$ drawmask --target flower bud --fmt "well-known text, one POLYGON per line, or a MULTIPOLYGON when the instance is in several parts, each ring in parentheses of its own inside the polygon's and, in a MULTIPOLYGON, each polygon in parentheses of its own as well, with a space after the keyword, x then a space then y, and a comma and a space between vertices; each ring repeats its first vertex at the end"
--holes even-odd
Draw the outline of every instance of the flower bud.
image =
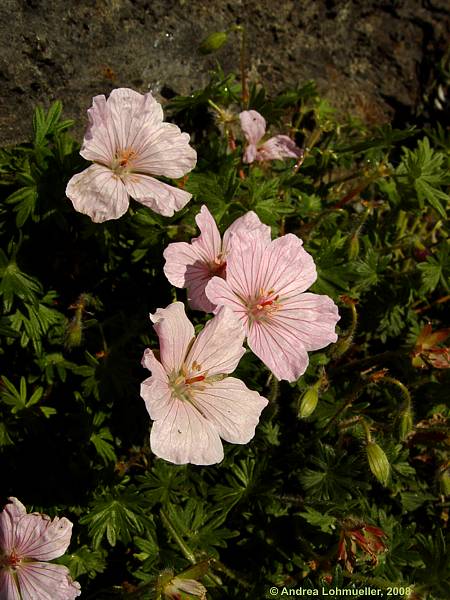
POLYGON ((202 42, 199 47, 199 51, 203 54, 208 54, 216 51, 220 49, 226 42, 228 38, 228 34, 223 31, 221 32, 215 32, 206 37, 202 42))
POLYGON ((377 443, 371 441, 367 443, 366 449, 369 466, 373 474, 383 486, 386 486, 389 478, 390 470, 390 465, 385 453, 377 443))
POLYGON ((206 600, 206 588, 200 583, 192 579, 183 579, 177 576, 170 581, 168 585, 164 588, 164 598, 167 600, 199 600, 206 600))
POLYGON ((313 413, 316 408, 319 398, 319 394, 320 380, 306 390, 306 391, 301 398, 298 413, 299 418, 307 418, 313 413))
POLYGON ((401 411, 399 417, 399 436, 401 441, 404 441, 413 429, 413 412, 410 406, 405 406, 401 411))
POLYGON ((350 241, 348 255, 349 260, 354 260, 358 257, 360 249, 360 246, 358 233, 356 233, 351 236, 350 241))
POLYGON ((443 496, 450 496, 450 470, 446 469, 441 473, 439 477, 440 489, 443 496))

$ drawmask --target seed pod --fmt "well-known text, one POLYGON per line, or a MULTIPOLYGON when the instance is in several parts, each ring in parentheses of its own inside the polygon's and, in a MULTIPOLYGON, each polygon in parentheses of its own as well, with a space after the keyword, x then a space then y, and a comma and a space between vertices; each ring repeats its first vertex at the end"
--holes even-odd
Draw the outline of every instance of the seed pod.
POLYGON ((203 54, 208 54, 216 51, 220 49, 226 42, 228 38, 228 33, 223 31, 221 32, 215 32, 206 37, 202 42, 199 47, 199 51, 203 54))
POLYGON ((385 453, 377 443, 371 441, 367 443, 366 449, 369 466, 373 474, 383 486, 386 486, 389 478, 390 470, 390 465, 385 453))
POLYGON ((313 413, 316 408, 319 398, 319 394, 320 380, 306 390, 306 391, 301 398, 298 413, 299 418, 307 418, 313 413))

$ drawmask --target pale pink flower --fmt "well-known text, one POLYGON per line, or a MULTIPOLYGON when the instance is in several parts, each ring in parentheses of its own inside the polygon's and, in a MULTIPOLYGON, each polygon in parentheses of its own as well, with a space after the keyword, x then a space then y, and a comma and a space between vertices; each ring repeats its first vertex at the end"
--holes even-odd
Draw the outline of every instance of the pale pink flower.
POLYGON ((292 158, 299 158, 303 156, 303 150, 298 147, 292 139, 285 135, 277 135, 269 139, 261 144, 260 142, 266 131, 266 122, 263 116, 255 110, 242 111, 239 116, 242 130, 248 143, 244 153, 244 162, 249 163, 256 161, 265 161, 277 159, 292 158))
POLYGON ((234 371, 245 350, 242 345, 244 338, 242 326, 231 310, 226 308, 206 324, 198 336, 194 337, 194 327, 186 316, 183 303, 176 302, 150 316, 160 341, 160 362, 149 348, 143 355, 143 365, 153 374, 141 384, 141 393, 153 423, 150 438, 151 449, 159 457, 177 464, 193 463, 199 465, 207 465, 220 462, 224 456, 221 438, 234 444, 246 444, 252 439, 262 410, 267 405, 267 400, 254 391, 249 390, 241 380, 226 376, 234 371))
POLYGON ((241 320, 245 330, 249 347, 280 380, 295 381, 306 370, 308 363, 308 351, 320 349, 337 340, 335 326, 339 318, 337 307, 329 297, 305 292, 318 277, 312 257, 303 249, 301 240, 293 234, 287 234, 269 243, 251 233, 244 235, 237 233, 233 238, 233 247, 228 257, 226 281, 216 276, 206 286, 206 296, 218 307, 229 306, 241 320))
POLYGON ((196 151, 189 146, 189 135, 181 132, 175 124, 163 122, 162 106, 148 93, 143 95, 126 88, 112 90, 108 100, 102 95, 94 97, 92 107, 88 110, 89 124, 80 153, 85 159, 95 162, 92 166, 72 177, 67 186, 66 193, 77 211, 89 215, 94 222, 100 222, 121 217, 128 209, 130 196, 163 216, 171 216, 190 200, 192 194, 159 181, 149 175, 179 178, 193 169, 196 163, 196 151))
POLYGON ((13 496, 0 514, 0 600, 72 600, 81 594, 79 584, 71 580, 67 567, 46 562, 64 554, 69 546, 73 524, 68 519, 55 517, 52 521, 47 515, 37 513, 27 514, 24 506, 13 496))
POLYGON ((196 219, 201 234, 196 238, 192 239, 191 243, 179 242, 169 244, 164 253, 165 263, 164 272, 170 283, 180 288, 187 288, 189 305, 194 309, 212 312, 215 307, 208 299, 205 294, 205 288, 210 279, 214 276, 225 277, 227 256, 231 246, 232 234, 241 231, 255 231, 269 242, 271 238, 271 231, 269 226, 263 224, 252 210, 235 220, 225 232, 222 241, 215 221, 207 207, 203 205, 196 219))

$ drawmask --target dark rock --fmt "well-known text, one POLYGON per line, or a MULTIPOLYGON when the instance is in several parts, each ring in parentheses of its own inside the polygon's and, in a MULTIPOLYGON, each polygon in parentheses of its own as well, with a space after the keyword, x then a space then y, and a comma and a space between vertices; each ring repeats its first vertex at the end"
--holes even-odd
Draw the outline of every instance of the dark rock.
POLYGON ((214 56, 203 56, 197 51, 201 40, 212 32, 224 30, 236 23, 244 24, 247 31, 249 73, 253 79, 263 81, 273 92, 314 78, 322 92, 340 109, 352 111, 370 123, 390 120, 398 109, 412 115, 429 85, 430 64, 445 53, 450 31, 450 7, 444 0, 311 0, 307 3, 296 0, 243 0, 206 2, 202 0, 3 0, 0 7, 0 145, 28 140, 32 110, 37 103, 47 106, 56 99, 63 100, 66 116, 77 119, 76 135, 81 139, 86 120, 85 115, 93 96, 119 86, 129 86, 144 92, 150 90, 167 98, 176 93, 186 94, 209 81, 208 73, 218 58, 225 70, 239 71, 239 44, 237 34, 214 56))

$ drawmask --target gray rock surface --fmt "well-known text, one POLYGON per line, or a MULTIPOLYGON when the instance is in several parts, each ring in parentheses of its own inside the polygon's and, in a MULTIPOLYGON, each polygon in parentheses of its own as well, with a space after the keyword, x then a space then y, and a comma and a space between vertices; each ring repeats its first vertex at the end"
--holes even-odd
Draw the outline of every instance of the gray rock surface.
POLYGON ((31 115, 35 104, 48 105, 57 98, 63 100, 66 116, 77 119, 76 135, 81 139, 86 121, 85 116, 93 95, 109 92, 113 87, 128 86, 143 92, 166 93, 167 88, 184 95, 209 81, 208 73, 217 57, 226 71, 239 71, 239 45, 237 36, 216 54, 205 57, 198 52, 199 42, 210 33, 240 23, 246 27, 248 40, 248 65, 252 78, 266 83, 273 92, 314 78, 323 93, 339 108, 353 112, 370 122, 388 121, 395 111, 412 112, 420 100, 429 77, 428 70, 433 57, 443 53, 448 42, 450 27, 450 4, 445 0, 173 0, 2 0, 0 7, 0 146, 29 139, 31 115))

